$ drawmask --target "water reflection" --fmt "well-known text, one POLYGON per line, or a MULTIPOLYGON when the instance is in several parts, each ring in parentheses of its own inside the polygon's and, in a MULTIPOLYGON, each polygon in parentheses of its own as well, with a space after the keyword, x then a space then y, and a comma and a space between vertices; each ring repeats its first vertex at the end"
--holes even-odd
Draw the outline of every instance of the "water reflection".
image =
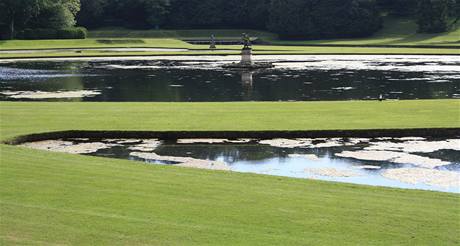
POLYGON ((155 139, 144 140, 140 139, 68 139, 26 143, 25 147, 54 151, 142 161, 151 164, 162 164, 218 170, 226 170, 300 178, 308 178, 362 184, 404 188, 444 191, 460 193, 460 141, 459 137, 452 139, 398 138, 381 138, 369 139, 365 138, 297 139, 273 139, 269 140, 245 139, 234 140, 216 139, 189 139, 174 141, 162 141, 155 139))
MULTIPOLYGON (((68 61, 51 62, 47 61, 0 63, 0 91, 41 91, 96 90, 102 92, 99 96, 80 99, 84 101, 204 101, 304 101, 327 100, 364 100, 376 99, 380 94, 389 99, 440 99, 460 97, 460 60, 449 57, 361 57, 362 61, 353 56, 328 56, 320 57, 306 56, 300 57, 294 56, 281 58, 276 64, 277 68, 253 72, 245 71, 231 71, 220 69, 220 65, 227 63, 232 59, 226 57, 218 58, 186 58, 176 57, 157 60, 124 60, 68 61)), ((4 95, 0 95, 0 100, 19 100, 4 95)))

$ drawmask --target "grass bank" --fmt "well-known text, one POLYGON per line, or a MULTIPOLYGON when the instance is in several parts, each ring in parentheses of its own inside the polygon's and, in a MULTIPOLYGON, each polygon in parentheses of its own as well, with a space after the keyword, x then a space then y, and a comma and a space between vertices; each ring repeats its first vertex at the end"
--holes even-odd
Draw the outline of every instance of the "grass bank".
POLYGON ((460 127, 460 100, 412 100, 410 101, 389 101, 385 102, 367 101, 309 102, 290 103, 286 102, 252 102, 216 103, 67 103, 5 102, 0 102, 0 115, 2 119, 0 133, 3 140, 11 137, 33 133, 69 130, 127 130, 190 131, 245 131, 284 130, 335 130, 368 129, 423 128, 439 128, 460 127), (237 125, 234 119, 238 119, 237 125))
POLYGON ((0 58, 66 57, 134 56, 145 55, 149 56, 164 55, 184 55, 237 54, 242 46, 217 46, 226 51, 210 51, 207 45, 192 45, 181 40, 208 39, 213 33, 217 39, 234 40, 239 40, 243 32, 247 33, 264 41, 265 45, 255 45, 255 54, 414 54, 460 55, 460 25, 449 32, 437 34, 416 34, 417 26, 413 19, 386 17, 384 23, 384 28, 373 36, 364 38, 323 40, 309 40, 291 41, 281 40, 274 34, 268 32, 253 30, 237 30, 217 29, 195 30, 132 30, 120 28, 105 28, 90 31, 88 40, 24 40, 0 41, 0 51, 11 50, 46 49, 78 49, 101 48, 183 48, 193 50, 189 52, 114 52, 87 50, 77 52, 73 51, 46 51, 35 53, 0 53, 0 58))
MULTIPOLYGON (((348 55, 406 55, 460 55, 460 51, 453 49, 415 48, 397 48, 345 47, 318 47, 276 46, 254 46, 254 55, 341 55, 339 54, 348 55)), ((166 52, 134 51, 115 52, 92 50, 85 50, 77 52, 73 51, 51 51, 32 53, 0 53, 0 59, 40 58, 67 58, 90 57, 122 57, 145 56, 177 56, 186 55, 190 56, 205 55, 239 55, 241 52, 241 47, 237 46, 225 47, 220 47, 226 50, 220 50, 212 51, 204 47, 196 47, 195 45, 194 50, 186 51, 170 51, 166 52)), ((170 48, 180 48, 178 47, 167 47, 170 48)))
MULTIPOLYGON (((382 188, 258 175, 211 171, 149 165, 138 162, 44 152, 0 144, 0 241, 2 245, 25 244, 110 244, 223 245, 336 245, 338 241, 343 245, 355 245, 364 243, 368 245, 435 245, 441 242, 446 245, 458 245, 460 226, 460 196, 455 194, 382 188)), ((2 140, 25 134, 73 129, 90 130, 152 130, 156 131, 177 130, 288 130, 444 127, 460 127, 459 114, 460 100, 423 100, 422 101, 366 102, 252 103, 56 103, 0 102, 0 132, 2 140)))

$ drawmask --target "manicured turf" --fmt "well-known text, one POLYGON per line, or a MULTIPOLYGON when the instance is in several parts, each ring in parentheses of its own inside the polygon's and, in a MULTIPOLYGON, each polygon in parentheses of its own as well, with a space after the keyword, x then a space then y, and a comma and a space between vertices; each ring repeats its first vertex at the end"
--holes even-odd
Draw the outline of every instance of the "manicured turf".
POLYGON ((0 41, 0 50, 31 49, 46 49, 69 48, 97 48, 124 47, 128 48, 145 47, 172 48, 191 48, 192 46, 182 41, 175 39, 153 39, 131 38, 126 38, 92 39, 87 39, 56 40, 12 40, 0 41))
POLYGON ((355 129, 420 128, 460 127, 459 114, 460 100, 414 100, 410 101, 389 101, 385 102, 369 101, 309 102, 288 103, 282 102, 245 102, 223 103, 71 103, 41 103, 19 102, 0 102, 0 115, 2 119, 0 132, 3 139, 31 133, 66 130, 158 130, 162 131, 173 130, 203 131, 236 130, 244 131, 251 130, 322 130, 355 129))
MULTIPOLYGON (((453 49, 416 48, 369 48, 347 47, 317 47, 263 46, 254 46, 254 55, 291 55, 328 54, 363 54, 386 55, 403 55, 460 55, 460 51, 453 49)), ((220 51, 221 50, 211 51, 200 47, 194 46, 193 49, 203 49, 183 52, 109 52, 103 51, 87 50, 80 52, 74 52, 70 51, 62 52, 19 53, 0 54, 0 59, 29 58, 49 58, 72 57, 111 57, 138 56, 153 56, 176 55, 239 55, 241 52, 241 47, 229 46, 231 47, 219 47, 226 50, 220 51)))
POLYGON ((91 245, 317 245, 384 245, 458 245, 460 199, 459 195, 428 192, 398 190, 256 175, 206 171, 171 167, 151 166, 135 162, 41 152, 14 147, 0 146, 2 153, 2 170, 0 174, 0 217, 0 239, 3 245, 23 244, 46 245, 54 244, 91 245))
MULTIPOLYGON (((460 228, 460 196, 456 194, 381 188, 298 179, 149 165, 138 162, 44 152, 4 145, 0 145, 0 241, 1 245, 28 244, 135 245, 139 244, 160 245, 337 245, 405 245, 458 245, 460 228)), ((433 127, 460 127, 459 114, 460 100, 432 100, 428 101, 370 102, 249 103, 22 103, 0 102, 0 127, 2 140, 29 133, 76 129, 111 130, 265 130, 433 127)))
POLYGON ((135 30, 120 28, 102 28, 100 29, 92 30, 88 33, 90 38, 117 38, 121 37, 128 38, 165 38, 188 39, 192 39, 209 40, 212 34, 217 38, 215 39, 236 40, 241 40, 242 33, 247 33, 251 35, 251 37, 266 40, 272 40, 277 38, 277 35, 269 32, 256 30, 238 29, 202 29, 180 30, 135 30))
POLYGON ((356 39, 291 41, 279 40, 276 35, 267 32, 251 30, 150 30, 140 31, 108 28, 90 31, 90 38, 83 40, 24 40, 0 41, 0 50, 23 49, 107 48, 113 47, 126 48, 152 47, 157 48, 185 48, 193 50, 189 52, 111 52, 88 50, 78 53, 73 51, 61 52, 21 53, 0 54, 0 58, 43 57, 80 57, 113 56, 166 55, 206 55, 213 54, 217 55, 238 54, 242 46, 237 45, 225 46, 221 45, 217 47, 226 51, 210 51, 207 45, 191 45, 179 39, 208 39, 211 34, 215 34, 217 39, 240 39, 241 33, 246 32, 265 41, 268 45, 254 45, 255 54, 419 54, 460 55, 460 44, 460 26, 448 33, 434 34, 416 34, 417 27, 412 19, 385 18, 385 28, 373 36, 365 38, 356 39), (316 47, 311 45, 324 45, 332 47, 316 47), (387 47, 371 47, 373 46, 389 46, 387 47))

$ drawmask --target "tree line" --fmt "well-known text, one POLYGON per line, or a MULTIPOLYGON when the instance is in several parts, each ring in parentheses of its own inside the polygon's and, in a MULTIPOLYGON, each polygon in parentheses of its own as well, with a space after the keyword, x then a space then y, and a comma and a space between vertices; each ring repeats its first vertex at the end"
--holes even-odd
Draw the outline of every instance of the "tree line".
POLYGON ((3 34, 8 33, 10 38, 24 30, 49 29, 66 29, 78 25, 90 28, 105 27, 122 27, 140 29, 160 28, 165 29, 218 28, 246 28, 266 30, 274 32, 285 38, 311 38, 359 37, 371 35, 382 27, 382 15, 386 14, 398 16, 413 16, 417 21, 420 32, 445 32, 457 21, 460 15, 460 0, 0 0, 0 30, 3 34))

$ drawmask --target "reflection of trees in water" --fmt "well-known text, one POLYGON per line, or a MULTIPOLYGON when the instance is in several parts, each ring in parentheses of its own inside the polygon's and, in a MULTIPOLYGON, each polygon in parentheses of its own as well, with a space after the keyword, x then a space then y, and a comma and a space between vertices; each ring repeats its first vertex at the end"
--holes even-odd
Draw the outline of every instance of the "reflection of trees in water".
MULTIPOLYGON (((83 100, 116 101, 249 101, 306 100, 338 100, 376 98, 381 94, 390 99, 439 98, 447 98, 456 93, 460 80, 453 78, 448 83, 427 83, 427 80, 412 80, 415 79, 428 78, 439 75, 419 72, 344 70, 298 70, 276 69, 262 70, 255 73, 219 70, 188 69, 177 69, 177 65, 181 65, 180 61, 102 61, 94 62, 76 61, 74 62, 29 62, 13 64, 8 64, 4 66, 28 69, 48 70, 64 74, 84 74, 89 76, 50 78, 32 78, 28 80, 8 81, 6 86, 12 86, 14 90, 67 90, 94 89, 102 90, 104 94, 93 98, 87 98, 83 100), (114 67, 110 65, 135 66, 131 69, 123 69, 114 67), (153 68, 136 68, 136 66, 150 66, 153 68), (171 85, 181 85, 182 87, 171 87, 171 85), (38 80, 41 83, 30 83, 38 80)), ((446 74, 436 77, 442 80, 446 74)))
POLYGON ((243 161, 260 161, 275 158, 289 158, 289 154, 313 154, 321 158, 328 158, 335 159, 334 154, 347 150, 353 150, 352 146, 337 147, 329 148, 314 148, 310 149, 306 148, 280 148, 267 145, 257 144, 166 144, 158 147, 154 152, 160 155, 173 156, 188 156, 201 159, 217 160, 215 159, 223 158, 226 163, 233 163, 243 161))
POLYGON ((223 158, 226 163, 233 163, 241 161, 258 161, 273 158, 287 158, 291 151, 285 149, 262 145, 258 145, 242 144, 238 145, 230 144, 208 144, 210 145, 202 144, 199 145, 195 144, 183 144, 179 145, 163 145, 157 148, 154 152, 160 155, 181 156, 189 156, 193 158, 215 160, 221 158, 223 158))

